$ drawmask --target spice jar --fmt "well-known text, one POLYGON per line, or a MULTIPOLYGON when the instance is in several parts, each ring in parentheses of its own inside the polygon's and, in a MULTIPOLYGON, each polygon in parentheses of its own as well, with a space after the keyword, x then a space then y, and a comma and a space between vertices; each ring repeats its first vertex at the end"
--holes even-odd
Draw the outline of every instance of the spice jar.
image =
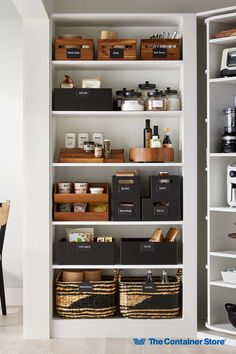
POLYGON ((168 102, 167 98, 163 92, 164 91, 160 91, 156 90, 148 93, 148 96, 146 100, 145 101, 145 110, 150 111, 164 111, 168 110, 168 102))
POLYGON ((167 87, 167 90, 164 91, 166 96, 168 100, 168 110, 171 111, 178 111, 182 108, 181 107, 180 95, 179 95, 177 90, 171 90, 170 87, 167 87))
POLYGON ((105 139, 104 142, 104 158, 106 159, 110 158, 112 154, 111 151, 111 140, 107 139, 105 139))
POLYGON ((116 94, 114 98, 113 105, 113 109, 116 111, 121 111, 122 98, 123 98, 125 92, 127 91, 126 88, 124 88, 121 90, 116 91, 116 94))
POLYGON ((92 141, 88 141, 84 142, 84 151, 87 152, 93 152, 95 148, 95 143, 92 141))
POLYGON ((143 111, 144 109, 144 101, 143 101, 141 93, 133 90, 130 90, 125 92, 123 97, 122 100, 121 110, 124 111, 143 111))
POLYGON ((148 97, 148 93, 153 92, 156 88, 156 84, 152 84, 148 82, 150 81, 145 81, 145 83, 139 84, 138 87, 138 92, 140 92, 142 96, 143 100, 144 100, 148 97))
POLYGON ((94 156, 98 158, 101 157, 102 157, 102 145, 100 144, 95 144, 94 156))

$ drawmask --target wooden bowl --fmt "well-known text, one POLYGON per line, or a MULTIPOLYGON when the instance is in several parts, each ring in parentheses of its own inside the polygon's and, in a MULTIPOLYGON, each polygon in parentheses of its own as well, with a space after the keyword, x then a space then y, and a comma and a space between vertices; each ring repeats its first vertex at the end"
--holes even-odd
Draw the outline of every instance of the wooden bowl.
POLYGON ((129 155, 130 161, 137 162, 165 162, 174 161, 174 149, 172 148, 130 148, 129 151, 129 155))

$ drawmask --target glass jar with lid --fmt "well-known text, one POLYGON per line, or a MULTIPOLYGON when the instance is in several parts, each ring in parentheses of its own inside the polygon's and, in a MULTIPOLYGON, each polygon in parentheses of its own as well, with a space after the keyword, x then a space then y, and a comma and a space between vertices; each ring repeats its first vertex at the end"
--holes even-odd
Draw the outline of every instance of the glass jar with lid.
POLYGON ((177 90, 171 90, 170 87, 166 87, 168 88, 164 91, 166 96, 168 100, 168 110, 171 111, 179 111, 181 108, 181 103, 180 96, 177 90))
POLYGON ((136 91, 141 92, 142 97, 144 100, 148 97, 148 93, 153 92, 156 88, 156 84, 149 83, 149 81, 144 81, 146 82, 138 85, 138 90, 136 91))
POLYGON ((163 91, 156 90, 148 93, 148 96, 146 100, 145 101, 145 110, 150 111, 164 111, 168 110, 168 100, 166 96, 163 91))
POLYGON ((121 110, 124 111, 143 111, 144 109, 144 102, 141 93, 133 90, 130 90, 125 92, 123 97, 122 100, 121 110))
POLYGON ((124 95, 125 92, 127 91, 126 88, 124 88, 121 90, 116 91, 116 94, 113 101, 113 109, 116 111, 120 111, 121 109, 122 99, 124 95))

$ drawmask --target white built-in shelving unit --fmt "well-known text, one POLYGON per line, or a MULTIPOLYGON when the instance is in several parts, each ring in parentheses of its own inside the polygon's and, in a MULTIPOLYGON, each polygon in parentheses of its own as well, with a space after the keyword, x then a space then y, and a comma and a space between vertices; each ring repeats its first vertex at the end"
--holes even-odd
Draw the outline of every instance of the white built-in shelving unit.
POLYGON ((236 153, 221 153, 220 147, 221 139, 226 123, 226 119, 223 113, 223 109, 234 105, 233 96, 236 92, 236 77, 220 77, 221 58, 223 49, 228 48, 236 47, 236 37, 230 37, 214 39, 214 34, 222 30, 233 28, 236 26, 236 11, 231 13, 227 13, 207 18, 206 23, 207 49, 207 117, 206 121, 207 125, 207 173, 208 195, 208 213, 207 217, 208 229, 208 236, 207 240, 208 250, 207 264, 208 282, 208 312, 206 326, 210 329, 220 332, 236 335, 236 329, 230 324, 225 307, 225 303, 235 303, 236 295, 236 285, 223 282, 221 275, 221 270, 231 267, 236 267, 236 240, 228 238, 228 233, 234 232, 235 228, 236 214, 236 208, 229 207, 227 203, 227 165, 236 161, 236 153))
POLYGON ((139 50, 140 38, 148 38, 153 34, 164 30, 177 30, 183 33, 183 60, 175 61, 59 61, 51 60, 51 87, 58 87, 65 74, 69 74, 79 87, 82 77, 100 77, 103 87, 112 87, 113 92, 124 87, 129 88, 136 88, 138 84, 148 80, 157 84, 158 88, 163 89, 169 86, 179 90, 182 98, 182 110, 177 112, 80 112, 52 111, 50 115, 51 143, 50 169, 51 173, 51 184, 61 181, 85 180, 91 182, 111 182, 111 178, 119 168, 135 167, 145 183, 143 193, 148 193, 148 176, 163 170, 183 177, 183 221, 145 222, 141 221, 131 222, 55 222, 49 214, 51 225, 50 241, 51 245, 51 289, 53 289, 53 275, 58 269, 83 268, 102 268, 106 273, 118 268, 129 274, 145 275, 147 269, 151 268, 155 274, 160 274, 161 269, 166 268, 171 273, 176 273, 177 268, 183 269, 182 314, 179 318, 168 320, 152 320, 128 319, 117 317, 106 319, 76 319, 70 320, 57 317, 53 310, 53 300, 50 311, 52 337, 110 337, 157 336, 183 336, 195 336, 197 321, 196 308, 196 181, 196 51, 195 14, 99 14, 53 14, 51 18, 52 40, 62 33, 77 33, 86 38, 93 38, 96 46, 101 30, 106 29, 119 32, 120 38, 134 38, 138 40, 137 46, 139 50), (172 226, 176 226, 179 231, 178 241, 182 252, 179 265, 123 265, 119 264, 108 266, 59 266, 53 262, 53 243, 65 234, 65 226, 94 225, 95 231, 111 234, 118 241, 120 237, 149 237, 156 227, 161 227, 165 233, 172 226), (113 148, 124 148, 126 152, 124 164, 86 164, 58 163, 58 151, 64 144, 64 132, 87 131, 91 133, 95 131, 103 132, 105 137, 111 139, 113 148), (143 142, 143 130, 146 118, 151 119, 151 125, 158 125, 162 139, 164 127, 169 127, 175 152, 175 161, 171 163, 129 163, 127 152, 130 147, 141 147, 143 142))

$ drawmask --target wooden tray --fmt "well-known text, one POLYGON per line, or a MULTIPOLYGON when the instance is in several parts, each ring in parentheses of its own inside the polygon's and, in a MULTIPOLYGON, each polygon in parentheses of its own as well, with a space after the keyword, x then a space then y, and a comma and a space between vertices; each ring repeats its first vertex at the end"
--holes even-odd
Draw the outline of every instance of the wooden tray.
POLYGON ((83 194, 77 194, 73 193, 67 194, 62 194, 58 193, 57 188, 57 184, 54 185, 54 190, 53 199, 54 203, 53 212, 53 216, 55 221, 109 221, 109 198, 110 200, 109 185, 106 183, 88 183, 88 191, 90 187, 103 187, 105 193, 101 194, 93 194, 89 193, 83 194), (59 211, 59 204, 61 203, 106 203, 108 206, 108 212, 63 212, 59 211))
POLYGON ((136 40, 134 39, 107 39, 103 40, 98 40, 98 60, 136 60, 137 56, 136 51, 136 40), (120 45, 125 47, 122 50, 118 48, 114 48, 120 45))
POLYGON ((94 58, 94 43, 93 39, 56 39, 55 42, 55 60, 93 60, 94 58), (83 46, 87 46, 84 49, 83 46))
POLYGON ((179 39, 142 39, 141 42, 141 60, 180 60, 181 56, 181 43, 179 39))
POLYGON ((130 161, 137 162, 165 162, 174 161, 174 149, 172 148, 130 148, 129 151, 129 155, 130 161))
POLYGON ((112 154, 111 158, 107 159, 103 158, 95 158, 93 152, 89 153, 85 152, 83 149, 75 148, 74 149, 62 148, 61 150, 60 148, 59 161, 61 163, 123 163, 124 161, 124 149, 112 149, 112 154))

